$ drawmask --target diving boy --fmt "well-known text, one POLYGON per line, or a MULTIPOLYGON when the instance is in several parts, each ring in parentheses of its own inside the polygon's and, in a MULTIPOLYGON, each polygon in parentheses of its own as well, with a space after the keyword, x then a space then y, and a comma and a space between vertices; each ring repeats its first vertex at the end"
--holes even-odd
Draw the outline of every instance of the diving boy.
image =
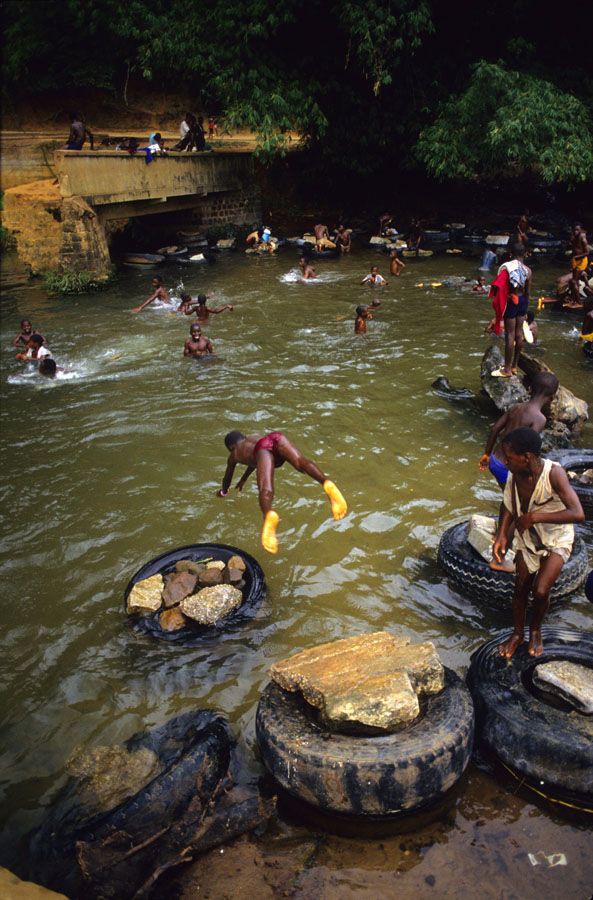
POLYGON ((263 437, 257 436, 246 436, 238 431, 231 431, 225 436, 224 441, 229 453, 226 469, 218 496, 223 497, 227 496, 236 466, 240 464, 247 466, 235 488, 241 491, 250 475, 256 470, 260 508, 264 517, 261 539, 264 549, 273 554, 278 552, 278 543, 276 533, 279 517, 272 507, 274 496, 274 471, 286 462, 293 466, 297 471, 305 473, 322 485, 330 501, 333 517, 337 520, 344 518, 347 511, 347 504, 339 489, 326 476, 315 463, 307 459, 281 432, 272 432, 263 437))

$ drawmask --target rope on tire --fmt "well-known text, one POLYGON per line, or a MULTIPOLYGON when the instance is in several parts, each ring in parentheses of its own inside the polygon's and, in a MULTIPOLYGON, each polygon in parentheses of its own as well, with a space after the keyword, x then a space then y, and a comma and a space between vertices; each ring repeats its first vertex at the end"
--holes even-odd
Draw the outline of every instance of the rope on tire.
POLYGON ((520 782, 520 787, 526 787, 530 790, 546 800, 568 808, 587 813, 593 814, 593 808, 583 807, 552 796, 545 793, 528 782, 525 778, 518 775, 514 770, 509 767, 498 757, 498 762, 502 765, 505 770, 520 782))

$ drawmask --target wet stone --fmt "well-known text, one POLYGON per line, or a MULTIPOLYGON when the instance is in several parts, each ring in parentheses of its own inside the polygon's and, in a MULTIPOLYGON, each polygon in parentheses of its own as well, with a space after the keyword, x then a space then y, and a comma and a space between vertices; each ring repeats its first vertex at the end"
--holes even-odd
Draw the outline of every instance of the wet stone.
POLYGON ((130 593, 127 599, 127 610, 128 614, 134 614, 136 613, 146 615, 159 609, 162 604, 163 579, 161 575, 157 574, 141 581, 135 584, 130 593))
POLYGON ((246 564, 242 557, 238 555, 234 555, 227 560, 227 565, 228 569, 237 569, 244 572, 246 568, 246 564))
POLYGON ((159 623, 162 630, 169 632, 175 632, 187 626, 187 620, 178 606, 162 611, 159 617, 159 623))
POLYGON ((243 576, 243 572, 239 569, 231 568, 226 569, 228 580, 231 583, 237 583, 241 581, 243 576))
POLYGON ((225 563, 220 560, 214 560, 207 563, 206 566, 207 569, 217 569, 222 571, 225 567, 225 563))
POLYGON ((108 811, 114 808, 143 788, 161 770, 158 758, 154 752, 144 747, 132 753, 121 746, 100 746, 74 755, 65 763, 70 776, 81 780, 77 787, 77 800, 88 813, 94 814, 108 811))
POLYGON ((541 664, 536 667, 533 676, 533 683, 542 690, 560 697, 579 711, 588 714, 593 714, 593 669, 571 662, 563 660, 556 660, 551 662, 541 664))
POLYGON ((182 601, 180 608, 183 614, 202 625, 212 625, 227 617, 239 607, 243 599, 242 592, 232 585, 219 584, 211 587, 207 587, 201 590, 196 594, 182 601))
POLYGON ((191 560, 180 560, 175 565, 175 569, 177 573, 187 572, 198 575, 205 570, 205 566, 203 563, 195 562, 191 560))
POLYGON ((187 572, 184 572, 174 575, 165 587, 162 593, 162 601, 167 609, 179 603, 193 592, 196 586, 198 578, 197 575, 187 572))
POLYGON ((203 587, 215 586, 221 584, 223 579, 222 570, 215 568, 209 568, 200 574, 198 577, 199 584, 203 587))
POLYGON ((411 644, 408 638, 399 638, 385 632, 378 632, 324 644, 301 652, 272 666, 271 677, 286 691, 301 691, 306 701, 319 710, 322 721, 332 730, 345 731, 368 729, 389 732, 415 719, 419 712, 418 695, 438 693, 444 688, 444 670, 432 643, 411 644))

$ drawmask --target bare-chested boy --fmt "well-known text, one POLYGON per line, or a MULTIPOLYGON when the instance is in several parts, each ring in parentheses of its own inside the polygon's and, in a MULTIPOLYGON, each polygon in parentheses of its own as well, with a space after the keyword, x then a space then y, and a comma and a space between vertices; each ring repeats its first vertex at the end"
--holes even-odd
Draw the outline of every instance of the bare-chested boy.
POLYGON ((394 276, 399 277, 406 265, 398 256, 396 250, 392 250, 390 253, 390 273, 394 276))
POLYGON ((198 320, 205 322, 210 314, 218 314, 224 312, 225 310, 234 311, 234 306, 230 304, 225 304, 219 307, 207 307, 207 295, 203 294, 199 294, 197 298, 197 303, 195 310, 198 320))
POLYGON ((276 534, 279 517, 272 507, 274 496, 274 471, 286 462, 293 466, 297 471, 305 473, 322 485, 330 501, 333 517, 338 520, 344 517, 347 511, 347 504, 339 489, 325 475, 315 463, 309 460, 281 432, 272 432, 263 437, 259 436, 246 436, 238 431, 231 431, 226 435, 224 440, 229 453, 226 469, 218 496, 224 497, 228 494, 236 465, 245 465, 246 469, 235 487, 241 491, 250 475, 256 470, 260 507, 264 517, 264 521, 261 538, 264 549, 271 553, 277 553, 278 545, 276 534))
POLYGON ((574 540, 574 523, 584 522, 585 518, 579 498, 571 486, 565 470, 553 461, 541 459, 541 436, 530 428, 519 428, 507 434, 503 441, 502 446, 509 474, 504 493, 504 509, 493 546, 493 559, 501 563, 509 547, 511 526, 515 526, 514 547, 516 551, 516 576, 513 603, 513 632, 510 638, 499 646, 499 653, 509 660, 523 642, 526 613, 530 593, 533 601, 528 650, 530 656, 539 657, 544 652, 541 627, 548 608, 550 593, 571 553, 574 540))
POLYGON ((304 280, 313 279, 317 278, 317 274, 315 270, 308 260, 304 257, 301 257, 299 261, 299 266, 302 271, 302 279, 304 280))
POLYGON ((479 463, 481 470, 489 469, 497 481, 500 487, 504 489, 508 476, 508 469, 503 460, 504 456, 502 445, 507 435, 518 428, 530 428, 539 434, 544 430, 547 421, 546 414, 559 386, 558 380, 553 373, 543 372, 536 374, 533 378, 530 387, 531 398, 527 401, 517 404, 505 412, 492 427, 482 456, 479 463))
POLYGON ((201 326, 195 321, 190 327, 190 337, 185 342, 183 352, 184 357, 201 358, 205 357, 213 353, 213 347, 209 338, 202 334, 201 326))
POLYGON ((151 303, 157 299, 169 304, 170 300, 169 292, 163 285, 162 279, 155 276, 151 281, 153 292, 142 304, 136 307, 131 310, 132 313, 137 313, 141 311, 151 303))
POLYGON ((31 320, 23 319, 20 323, 20 333, 13 339, 12 343, 13 347, 18 348, 21 344, 26 347, 33 331, 31 320))
POLYGON ((588 263, 588 242, 586 233, 580 224, 575 224, 573 227, 571 240, 572 248, 572 254, 571 264, 572 276, 569 284, 572 301, 575 305, 580 305, 580 299, 579 282, 581 277, 581 273, 587 269, 588 263))
POLYGON ((366 321, 372 317, 369 313, 368 307, 363 305, 358 305, 356 309, 355 329, 354 327, 355 334, 365 334, 367 330, 366 321))

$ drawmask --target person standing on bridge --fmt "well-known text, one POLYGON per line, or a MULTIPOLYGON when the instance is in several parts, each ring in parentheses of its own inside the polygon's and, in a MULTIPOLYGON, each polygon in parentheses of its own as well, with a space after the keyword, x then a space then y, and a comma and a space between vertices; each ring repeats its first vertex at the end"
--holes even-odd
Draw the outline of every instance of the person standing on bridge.
POLYGON ((70 130, 67 142, 64 149, 73 150, 81 150, 87 138, 90 144, 90 149, 94 151, 94 137, 86 125, 83 116, 76 112, 69 112, 70 122, 70 130))

